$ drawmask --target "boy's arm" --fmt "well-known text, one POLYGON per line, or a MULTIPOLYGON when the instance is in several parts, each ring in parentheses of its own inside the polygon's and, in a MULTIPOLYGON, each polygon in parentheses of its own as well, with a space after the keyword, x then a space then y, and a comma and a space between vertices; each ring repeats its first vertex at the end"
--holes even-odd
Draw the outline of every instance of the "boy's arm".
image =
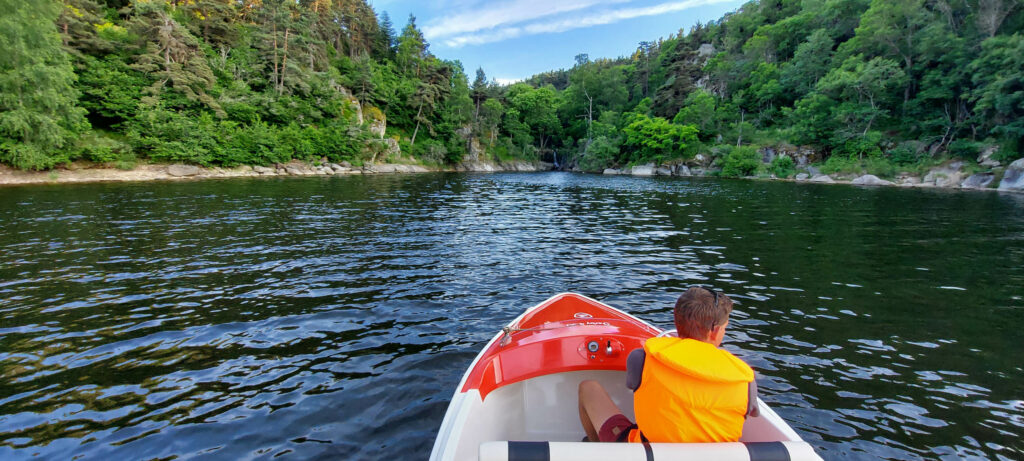
POLYGON ((748 383, 748 401, 747 410, 744 417, 755 417, 759 416, 759 411, 757 397, 757 389, 756 378, 748 383))
POLYGON ((643 367, 644 366, 646 354, 643 348, 639 348, 632 351, 627 358, 626 387, 636 392, 641 383, 643 367))

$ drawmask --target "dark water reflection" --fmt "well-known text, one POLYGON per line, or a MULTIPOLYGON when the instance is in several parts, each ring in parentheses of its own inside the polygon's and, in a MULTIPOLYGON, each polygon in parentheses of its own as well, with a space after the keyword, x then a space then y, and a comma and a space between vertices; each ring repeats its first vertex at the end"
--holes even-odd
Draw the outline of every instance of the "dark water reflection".
POLYGON ((726 345, 756 367, 764 398, 827 458, 1021 458, 1024 453, 1024 371, 1020 356, 1024 310, 1024 196, 712 180, 613 178, 552 173, 534 174, 384 176, 9 188, 0 191, 0 458, 71 457, 128 459, 207 456, 219 458, 425 458, 460 374, 485 341, 518 312, 560 291, 580 291, 663 325, 675 296, 688 284, 701 283, 723 289, 738 301, 726 345))

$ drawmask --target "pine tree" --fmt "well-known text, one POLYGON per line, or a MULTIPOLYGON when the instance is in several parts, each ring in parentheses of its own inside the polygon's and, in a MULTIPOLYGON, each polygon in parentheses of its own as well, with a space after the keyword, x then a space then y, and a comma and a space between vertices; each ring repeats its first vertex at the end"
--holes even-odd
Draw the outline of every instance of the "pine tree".
POLYGON ((387 12, 382 12, 378 22, 378 35, 375 48, 375 56, 382 58, 393 58, 394 50, 396 39, 396 35, 393 24, 387 12))
POLYGON ((113 51, 113 47, 110 42, 101 38, 97 31, 97 26, 107 23, 105 19, 101 17, 101 6, 93 0, 65 0, 62 4, 62 10, 57 22, 63 44, 66 50, 73 53, 83 52, 89 54, 94 54, 113 51))
POLYGON ((147 2, 141 2, 134 5, 133 29, 138 36, 148 38, 142 45, 142 53, 137 56, 133 68, 156 77, 156 81, 150 89, 151 96, 142 100, 145 104, 155 106, 165 87, 169 86, 184 95, 190 100, 199 101, 223 116, 221 106, 205 90, 214 85, 215 79, 196 38, 184 27, 179 24, 168 11, 169 5, 147 2))
POLYGON ((416 18, 410 14, 408 22, 398 40, 397 51, 397 62, 401 67, 403 72, 410 75, 421 76, 421 65, 428 56, 426 40, 421 32, 416 25, 416 18))
POLYGON ((76 106, 77 94, 73 87, 76 78, 73 69, 61 47, 62 41, 55 24, 60 12, 61 3, 50 0, 28 1, 18 0, 0 0, 0 43, 4 43, 4 50, 0 55, 0 160, 24 169, 46 169, 70 158, 68 147, 79 133, 89 128, 83 110, 76 106))

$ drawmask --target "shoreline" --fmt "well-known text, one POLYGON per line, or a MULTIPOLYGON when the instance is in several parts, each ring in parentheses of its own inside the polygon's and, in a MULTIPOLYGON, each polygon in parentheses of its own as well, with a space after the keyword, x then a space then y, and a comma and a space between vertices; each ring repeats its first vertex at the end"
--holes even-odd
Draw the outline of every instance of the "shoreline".
POLYGON ((209 179, 254 177, 331 176, 367 175, 401 173, 457 172, 495 172, 518 171, 527 172, 544 171, 551 168, 546 164, 517 161, 500 163, 480 162, 468 162, 449 168, 435 168, 411 164, 376 164, 359 167, 337 164, 316 165, 305 162, 292 161, 288 163, 267 167, 245 165, 231 168, 173 164, 141 164, 130 170, 125 170, 104 166, 73 164, 69 167, 47 171, 22 171, 0 164, 0 187, 35 185, 49 185, 120 182, 167 181, 202 180, 209 179))
MULTIPOLYGON (((368 175, 404 173, 459 172, 532 172, 551 171, 553 166, 542 162, 517 161, 496 163, 479 161, 467 162, 448 168, 440 168, 411 164, 376 164, 357 167, 335 164, 314 165, 306 162, 293 161, 288 163, 267 167, 245 165, 231 168, 173 164, 141 164, 130 170, 125 170, 104 166, 73 164, 69 167, 43 172, 18 170, 0 164, 0 188, 17 186, 159 181, 178 181, 254 177, 331 176, 368 175)), ((940 185, 933 182, 907 182, 899 183, 872 178, 877 181, 861 182, 857 179, 835 178, 829 175, 820 175, 813 178, 785 178, 763 177, 721 178, 760 181, 779 181, 797 183, 826 184, 838 184, 865 187, 887 187, 903 189, 930 189, 1024 193, 1024 189, 990 187, 963 187, 961 183, 953 182, 940 185)), ((605 175, 644 177, 711 177, 705 174, 652 174, 647 172, 636 174, 627 169, 605 175)), ((585 174, 602 174, 570 171, 585 174)))

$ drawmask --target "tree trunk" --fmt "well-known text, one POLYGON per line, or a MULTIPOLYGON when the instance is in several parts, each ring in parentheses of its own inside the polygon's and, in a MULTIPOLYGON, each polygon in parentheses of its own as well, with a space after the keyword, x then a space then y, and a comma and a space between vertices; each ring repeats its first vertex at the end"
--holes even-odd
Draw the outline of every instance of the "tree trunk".
POLYGON ((738 132, 737 147, 740 147, 742 142, 742 130, 745 116, 745 112, 741 109, 741 123, 740 121, 738 132))
POLYGON ((588 100, 588 105, 586 117, 587 119, 587 138, 589 142, 592 138, 592 126, 593 104, 593 98, 589 96, 589 93, 584 84, 583 89, 584 95, 588 100))
POLYGON ((417 122, 411 141, 410 145, 414 145, 415 144, 415 140, 420 126, 420 119, 422 112, 423 104, 421 103, 416 117, 417 121, 417 122))
POLYGON ((276 17, 272 25, 273 27, 273 79, 275 90, 276 90, 279 78, 279 62, 278 51, 277 32, 276 17))
MULTIPOLYGON (((905 117, 907 104, 909 103, 910 96, 914 80, 912 76, 912 56, 908 55, 904 55, 906 69, 905 71, 908 82, 905 88, 903 105, 901 111, 901 116, 905 117)), ((908 37, 908 44, 911 40, 908 37)))
POLYGON ((285 73, 287 64, 288 54, 289 37, 290 29, 286 27, 284 38, 283 52, 282 63, 280 72, 279 76, 280 80, 278 94, 283 94, 284 86, 285 73))

